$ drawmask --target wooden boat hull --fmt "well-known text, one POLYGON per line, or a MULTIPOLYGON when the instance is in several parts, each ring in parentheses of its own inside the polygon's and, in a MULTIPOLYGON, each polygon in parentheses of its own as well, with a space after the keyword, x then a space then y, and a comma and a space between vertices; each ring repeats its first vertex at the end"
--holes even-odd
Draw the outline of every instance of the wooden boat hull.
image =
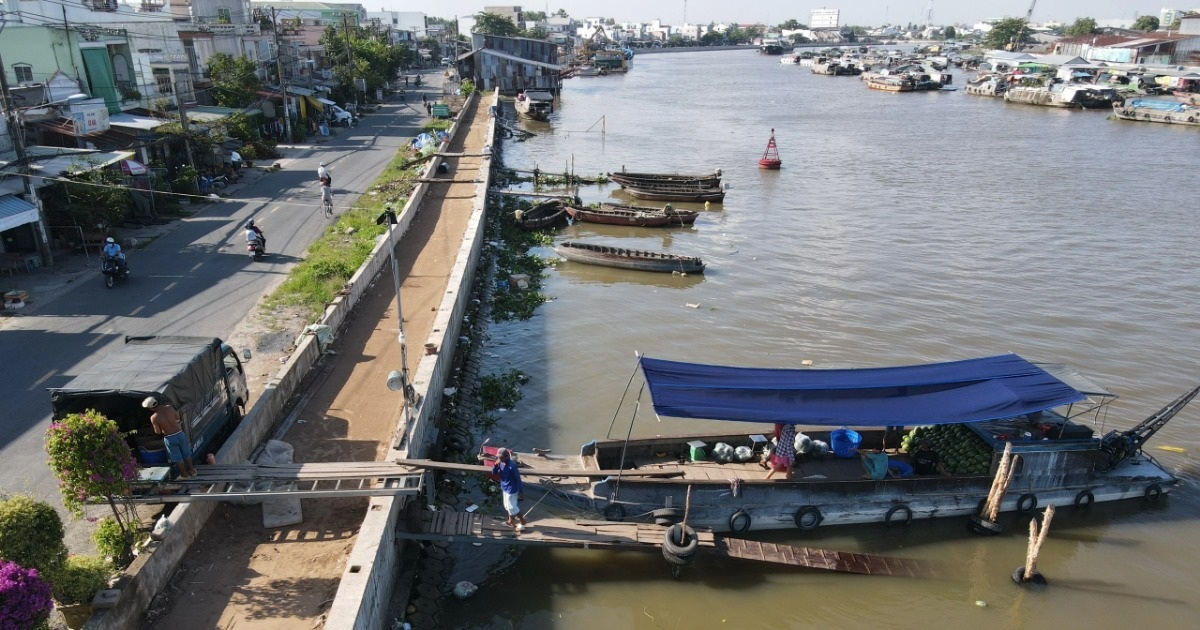
MULTIPOLYGON (((925 475, 876 481, 862 478, 863 468, 858 458, 797 458, 792 479, 769 478, 756 459, 743 463, 692 462, 687 443, 699 440, 711 448, 720 441, 735 447, 755 445, 750 435, 705 435, 668 436, 630 441, 627 447, 622 439, 584 444, 574 468, 603 469, 634 468, 639 475, 595 479, 554 480, 554 490, 567 492, 575 505, 589 505, 613 520, 645 520, 657 510, 682 507, 691 487, 690 524, 723 532, 786 530, 858 524, 905 524, 909 521, 948 516, 966 518, 977 514, 991 487, 1005 441, 989 439, 996 448, 988 475, 925 475)), ((1098 440, 1090 439, 1014 441, 1014 451, 1023 462, 1000 506, 1000 513, 1030 513, 1050 505, 1063 508, 1127 499, 1156 499, 1177 486, 1179 480, 1152 460, 1126 461, 1109 471, 1097 472, 1098 440)), ((864 449, 882 447, 883 429, 862 431, 864 449)), ((812 438, 829 441, 829 430, 799 430, 812 438)), ((897 454, 890 459, 907 461, 907 455, 897 454)))
POLYGON ((661 186, 645 187, 640 186, 625 186, 625 191, 630 195, 639 199, 690 202, 700 202, 709 201, 718 203, 723 201, 725 194, 724 190, 719 188, 711 188, 707 189, 681 186, 661 186))
POLYGON ((564 242, 555 247, 555 251, 565 259, 577 262, 633 270, 663 272, 702 273, 705 266, 699 257, 681 256, 656 252, 570 242, 564 242))
POLYGON ((891 92, 910 92, 915 90, 914 84, 910 81, 888 81, 872 79, 868 79, 866 82, 869 89, 891 92))
POLYGON ((566 206, 560 201, 554 200, 541 203, 536 205, 528 211, 521 211, 521 215, 516 218, 517 225, 524 230, 533 230, 549 228, 564 222, 566 217, 566 206))
POLYGON ((1200 110, 1192 109, 1180 112, 1174 112, 1135 107, 1127 105, 1113 104, 1113 117, 1120 120, 1143 122, 1150 122, 1195 127, 1200 127, 1200 110))
POLYGON ((608 174, 613 181, 623 186, 632 185, 632 186, 662 184, 673 184, 697 186, 703 188, 715 188, 721 185, 721 175, 718 171, 712 174, 666 174, 618 172, 608 174))
POLYGON ((621 208, 606 206, 599 208, 585 208, 568 206, 566 210, 569 216, 576 221, 602 224, 639 227, 657 227, 675 225, 688 225, 693 223, 699 215, 696 211, 667 211, 657 208, 626 206, 621 208))

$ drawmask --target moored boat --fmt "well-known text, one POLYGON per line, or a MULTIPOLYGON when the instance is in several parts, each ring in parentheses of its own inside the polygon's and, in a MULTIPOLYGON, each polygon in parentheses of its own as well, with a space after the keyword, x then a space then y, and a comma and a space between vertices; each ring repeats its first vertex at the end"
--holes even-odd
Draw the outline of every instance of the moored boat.
POLYGON ((736 532, 874 523, 903 525, 914 519, 976 516, 992 488, 1007 446, 1018 459, 998 511, 1027 513, 1049 505, 1065 507, 1128 499, 1156 500, 1177 486, 1179 479, 1142 450, 1145 443, 1200 392, 1194 388, 1132 428, 1096 435, 1091 427, 1103 427, 1114 395, 1066 366, 1033 363, 1011 354, 945 363, 870 369, 763 369, 694 364, 638 357, 656 417, 750 422, 761 428, 741 433, 682 434, 641 439, 592 441, 582 447, 578 461, 562 460, 575 469, 632 471, 638 476, 615 474, 598 480, 554 478, 554 489, 616 521, 681 516, 685 497, 689 497, 688 522, 694 526, 736 532), (791 478, 768 478, 760 464, 773 423, 796 425, 796 458, 791 478), (895 447, 934 435, 943 471, 923 471, 914 456, 895 447), (859 454, 870 451, 871 461, 887 458, 868 478, 859 454))
POLYGON ((1190 126, 1200 126, 1200 107, 1173 100, 1159 99, 1131 99, 1121 103, 1113 103, 1113 116, 1118 119, 1131 121, 1150 122, 1190 126))
POLYGON ((636 184, 627 184, 623 186, 626 192, 635 198, 642 199, 670 201, 701 202, 707 201, 719 203, 723 201, 725 194, 723 188, 703 186, 696 184, 663 183, 651 182, 640 182, 636 184))
POLYGON ((910 92, 915 90, 915 82, 910 78, 905 76, 872 74, 871 77, 864 73, 863 77, 869 89, 893 92, 910 92))
POLYGON ((527 90, 517 95, 514 102, 517 112, 531 119, 539 121, 547 121, 554 110, 553 102, 554 98, 552 92, 541 90, 527 90))
POLYGON ((699 257, 685 256, 656 252, 568 241, 555 245, 555 251, 566 260, 584 263, 633 270, 660 272, 701 273, 706 266, 699 257))
POLYGON ((608 173, 609 179, 623 186, 630 185, 663 183, 674 184, 692 184, 702 187, 720 187, 722 174, 721 169, 716 169, 710 174, 660 173, 634 173, 625 171, 608 173))
POLYGON ((561 201, 553 200, 537 204, 528 210, 518 210, 513 214, 518 226, 526 230, 533 230, 547 228, 565 222, 566 212, 566 207, 561 201))
POLYGON ((604 203, 597 207, 567 206, 567 213, 573 220, 583 222, 640 227, 654 227, 674 225, 692 225, 699 216, 699 212, 687 210, 675 210, 669 203, 663 208, 604 203))

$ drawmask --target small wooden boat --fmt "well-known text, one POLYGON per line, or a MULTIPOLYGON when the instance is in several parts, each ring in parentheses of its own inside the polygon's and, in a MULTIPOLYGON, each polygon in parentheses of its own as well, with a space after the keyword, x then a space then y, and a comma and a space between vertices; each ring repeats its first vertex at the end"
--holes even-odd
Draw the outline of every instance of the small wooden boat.
POLYGON ((639 199, 648 199, 668 201, 702 202, 707 201, 720 203, 724 200, 725 192, 721 187, 707 187, 692 183, 688 184, 666 183, 653 183, 645 182, 636 184, 625 184, 624 189, 632 196, 639 199))
POLYGON ((632 173, 628 172, 608 173, 611 180, 623 186, 632 185, 664 183, 687 184, 695 184, 702 187, 720 187, 722 172, 718 169, 711 174, 691 174, 669 173, 658 174, 654 173, 632 173))
POLYGON ((567 206, 566 210, 572 220, 584 222, 639 227, 656 227, 672 225, 689 225, 694 223, 699 213, 694 211, 677 211, 669 206, 662 208, 608 204, 602 204, 600 208, 567 206))
POLYGON ((659 212, 667 214, 670 218, 668 225, 693 225, 699 215, 699 212, 690 210, 680 210, 673 208, 670 204, 666 204, 663 208, 657 208, 646 206, 619 204, 605 202, 601 204, 601 209, 606 210, 628 211, 633 212, 659 212))
POLYGON ((1121 103, 1113 103, 1113 115, 1116 119, 1145 122, 1154 122, 1187 126, 1200 126, 1200 108, 1176 100, 1154 99, 1131 99, 1121 103))
POLYGON ((559 255, 568 260, 589 264, 644 271, 666 272, 702 273, 706 266, 700 258, 662 253, 575 242, 563 242, 554 248, 559 255))
POLYGON ((565 221, 566 213, 566 207, 561 201, 551 200, 536 205, 529 210, 517 210, 514 214, 517 224, 521 228, 527 230, 535 230, 550 227, 565 221))
POLYGON ((527 90, 517 95, 514 103, 515 109, 521 114, 533 120, 542 121, 547 121, 554 110, 553 102, 554 98, 551 92, 543 90, 527 90))

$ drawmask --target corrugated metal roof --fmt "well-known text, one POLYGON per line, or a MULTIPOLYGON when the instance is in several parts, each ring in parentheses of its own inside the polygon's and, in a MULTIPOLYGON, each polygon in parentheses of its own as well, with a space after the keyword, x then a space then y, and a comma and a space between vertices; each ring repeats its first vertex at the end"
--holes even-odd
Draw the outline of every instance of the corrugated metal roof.
POLYGON ((0 200, 0 232, 8 230, 38 220, 38 212, 36 206, 24 200, 12 195, 1 195, 0 200))
POLYGON ((535 61, 514 55, 491 49, 482 49, 477 52, 487 55, 497 56, 508 60, 531 65, 557 71, 561 71, 564 66, 535 61))

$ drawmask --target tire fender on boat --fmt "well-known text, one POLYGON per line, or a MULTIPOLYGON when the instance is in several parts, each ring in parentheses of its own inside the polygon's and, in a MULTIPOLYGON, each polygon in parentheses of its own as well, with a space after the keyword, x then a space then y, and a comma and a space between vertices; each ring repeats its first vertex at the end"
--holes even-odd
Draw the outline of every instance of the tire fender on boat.
POLYGON ((1187 118, 1187 122, 1190 123, 1194 123, 1197 121, 1196 120, 1194 116, 1190 116, 1187 118))
POLYGON ((664 527, 668 527, 681 521, 683 514, 682 510, 678 508, 670 507, 668 508, 662 508, 654 510, 652 514, 656 524, 664 527))
POLYGON ((1151 484, 1146 487, 1144 495, 1145 499, 1150 502, 1155 502, 1159 500, 1162 494, 1162 488, 1157 484, 1151 484))
POLYGON ((1094 501, 1094 496, 1092 492, 1086 489, 1080 491, 1075 497, 1074 502, 1075 508, 1089 507, 1094 501))
POLYGON ((669 527, 664 534, 663 547, 664 555, 668 554, 682 560, 689 561, 694 554, 698 546, 698 538, 694 529, 682 524, 676 524, 669 527))
POLYGON ((896 525, 901 525, 906 526, 910 524, 913 516, 911 508, 902 502, 891 507, 885 514, 885 524, 889 527, 896 525), (897 514, 901 514, 900 518, 896 518, 897 514))
POLYGON ((1017 503, 1017 510, 1024 513, 1028 513, 1036 509, 1038 502, 1037 496, 1031 493, 1027 493, 1020 496, 1017 503))
POLYGON ((815 506, 809 505, 799 508, 794 515, 794 522, 799 529, 807 531, 817 528, 823 519, 820 509, 815 506))
POLYGON ((752 517, 746 511, 739 509, 730 516, 728 524, 731 532, 738 533, 746 532, 750 529, 752 522, 752 517))
POLYGON ((1171 115, 1165 115, 1163 119, 1163 122, 1170 123, 1172 120, 1170 116, 1171 115))
POLYGON ((606 520, 615 521, 620 521, 624 519, 626 514, 624 507, 618 503, 611 503, 604 508, 603 513, 606 520))

